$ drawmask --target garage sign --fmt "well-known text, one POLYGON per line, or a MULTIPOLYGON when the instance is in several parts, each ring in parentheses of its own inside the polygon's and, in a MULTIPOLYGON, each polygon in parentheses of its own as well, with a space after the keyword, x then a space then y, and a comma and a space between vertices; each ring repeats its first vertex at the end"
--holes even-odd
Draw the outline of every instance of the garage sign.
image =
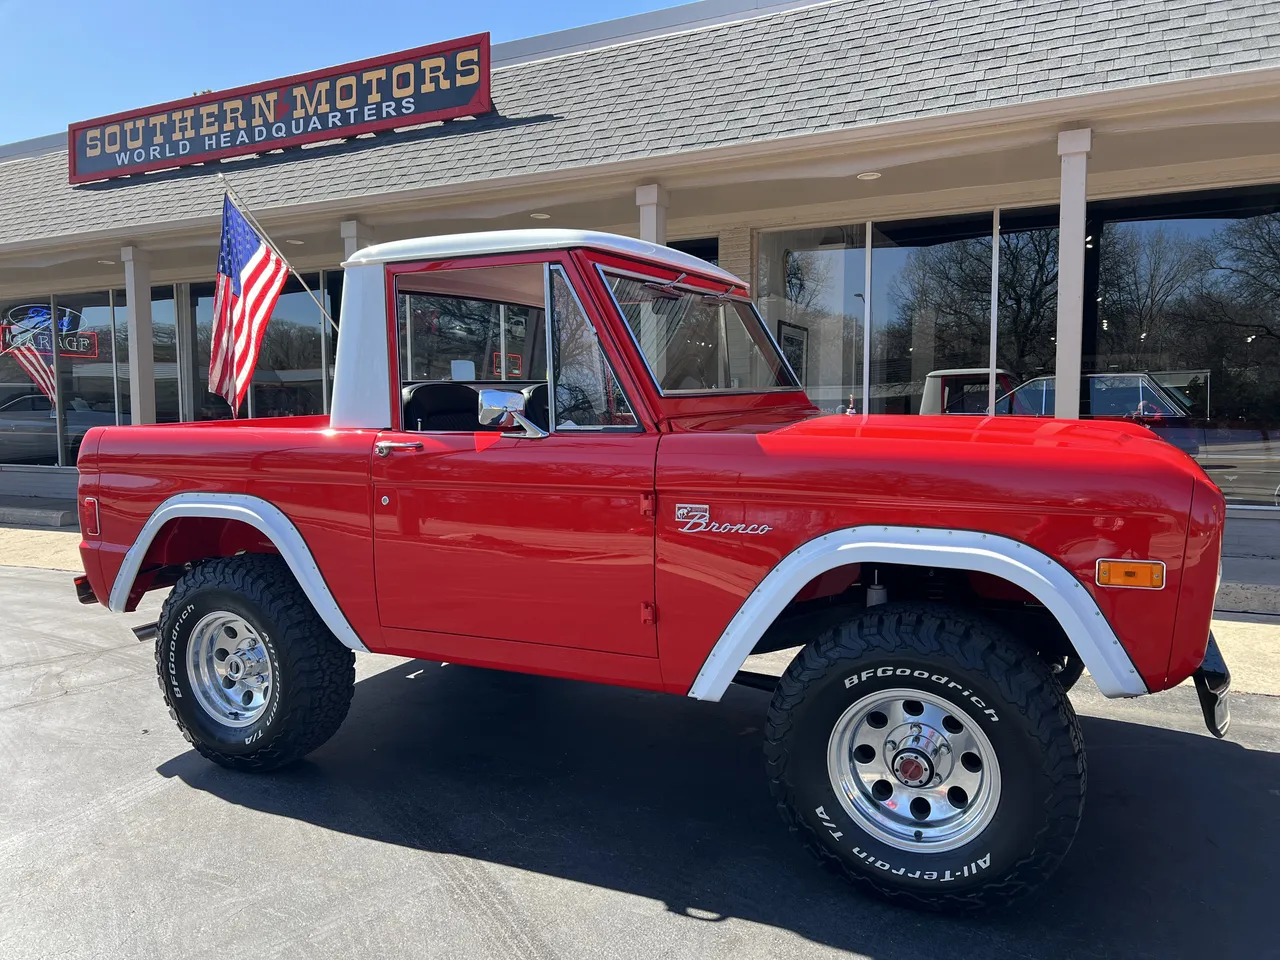
POLYGON ((486 33, 314 72, 73 124, 69 129, 69 181, 74 184, 187 165, 366 133, 491 112, 489 37, 486 33))
POLYGON ((47 302, 10 307, 0 318, 0 353, 5 353, 23 345, 28 345, 46 359, 52 356, 55 339, 61 356, 82 359, 94 359, 98 357, 97 331, 80 331, 81 315, 71 308, 59 307, 57 324, 53 323, 53 315, 47 302))

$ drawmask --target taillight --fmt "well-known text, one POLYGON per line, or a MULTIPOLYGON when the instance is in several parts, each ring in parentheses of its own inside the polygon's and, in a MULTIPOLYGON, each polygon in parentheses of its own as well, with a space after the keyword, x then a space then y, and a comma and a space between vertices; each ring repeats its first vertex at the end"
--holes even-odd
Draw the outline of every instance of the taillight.
POLYGON ((100 536, 100 526, 98 500, 94 497, 83 497, 80 502, 79 517, 82 536, 100 536))

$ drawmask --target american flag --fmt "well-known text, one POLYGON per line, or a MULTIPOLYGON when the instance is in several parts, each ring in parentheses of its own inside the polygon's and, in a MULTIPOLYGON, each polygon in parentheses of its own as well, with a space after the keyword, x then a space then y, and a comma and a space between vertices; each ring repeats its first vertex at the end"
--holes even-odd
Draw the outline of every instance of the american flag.
MULTIPOLYGON (((50 401, 55 401, 56 380, 51 366, 33 344, 29 336, 20 339, 16 331, 11 328, 7 330, 9 335, 7 343, 0 341, 0 355, 12 356, 22 367, 32 381, 50 401)), ((6 332, 6 328, 0 328, 0 333, 6 332)))
POLYGON ((289 272, 289 266, 252 228, 228 194, 224 199, 221 243, 214 303, 209 381, 209 392, 223 397, 236 415, 247 393, 268 322, 289 272))

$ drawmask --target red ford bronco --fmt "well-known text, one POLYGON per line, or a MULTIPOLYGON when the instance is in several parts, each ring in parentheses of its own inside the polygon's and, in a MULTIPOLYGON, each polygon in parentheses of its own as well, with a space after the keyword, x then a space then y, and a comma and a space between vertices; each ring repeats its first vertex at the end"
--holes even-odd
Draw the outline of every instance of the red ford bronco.
POLYGON ((1085 778, 1084 743, 1066 690, 1085 667, 1106 697, 1143 696, 1195 677, 1209 729, 1225 733, 1229 676, 1211 636, 1225 500, 1191 459, 1137 424, 934 416, 822 416, 808 400, 737 278, 703 261, 646 242, 595 233, 549 230, 438 237, 370 246, 347 262, 331 416, 90 429, 80 451, 81 599, 129 612, 146 591, 171 588, 158 624, 137 631, 155 639, 158 682, 180 730, 203 756, 233 769, 267 771, 301 758, 335 734, 354 694, 353 651, 368 651, 624 685, 715 701, 735 682, 771 690, 764 749, 768 782, 785 822, 809 849, 860 887, 918 906, 967 908, 1005 902, 1043 882, 1069 849, 1081 815, 1085 778), (781 679, 742 670, 750 654, 799 648, 781 679))

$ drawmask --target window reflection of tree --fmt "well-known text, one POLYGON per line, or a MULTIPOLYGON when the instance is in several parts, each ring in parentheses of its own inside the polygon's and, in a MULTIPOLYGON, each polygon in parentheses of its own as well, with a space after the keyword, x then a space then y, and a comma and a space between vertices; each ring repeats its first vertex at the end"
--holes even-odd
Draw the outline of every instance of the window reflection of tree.
POLYGON ((1098 371, 1122 369, 1172 371, 1204 369, 1210 371, 1211 385, 1197 378, 1183 389, 1197 415, 1220 421, 1247 421, 1268 428, 1280 423, 1280 213, 1226 221, 1213 229, 1191 229, 1177 221, 1107 224, 1103 230, 1099 272, 1098 371))
POLYGON ((409 325, 413 368, 409 379, 442 380, 451 378, 451 360, 466 360, 474 363, 477 379, 489 379, 492 375, 489 362, 490 355, 499 351, 500 339, 500 307, 497 303, 440 296, 412 295, 409 299, 409 325))
POLYGON ((924 370, 913 377, 911 350, 926 347, 932 369, 986 365, 989 352, 991 285, 991 241, 986 237, 937 244, 912 250, 903 269, 895 276, 889 287, 890 300, 896 305, 896 315, 887 322, 880 335, 880 356, 885 358, 883 379, 872 382, 904 382, 918 379, 930 371, 924 370))
MULTIPOLYGON (((886 382, 910 379, 910 351, 915 335, 912 320, 926 314, 932 318, 936 349, 932 367, 987 367, 989 353, 991 279, 990 240, 977 238, 913 250, 891 293, 899 308, 882 334, 887 367, 886 382)), ((1058 248, 1056 228, 1002 232, 1000 240, 997 365, 1021 381, 1054 370, 1056 344, 1058 248)))
POLYGON ((557 269, 551 272, 553 373, 555 385, 555 416, 557 423, 570 423, 580 426, 631 425, 636 422, 613 374, 590 320, 581 311, 564 274, 557 269))
MULTIPOLYGON (((1211 385, 1198 375, 1178 387, 1197 416, 1274 425, 1280 422, 1280 213, 1225 221, 1207 229, 1203 221, 1110 222, 1101 226, 1097 288, 1085 292, 1097 301, 1097 355, 1085 358, 1086 368, 1101 372, 1210 371, 1211 385)), ((927 313, 934 318, 937 347, 934 366, 985 365, 990 286, 989 241, 974 239, 913 250, 894 292, 900 307, 879 335, 886 339, 881 355, 893 359, 885 381, 908 379, 913 320, 927 313)), ((1002 233, 1000 247, 998 364, 1021 380, 1054 371, 1058 260, 1056 229, 1002 233)))

